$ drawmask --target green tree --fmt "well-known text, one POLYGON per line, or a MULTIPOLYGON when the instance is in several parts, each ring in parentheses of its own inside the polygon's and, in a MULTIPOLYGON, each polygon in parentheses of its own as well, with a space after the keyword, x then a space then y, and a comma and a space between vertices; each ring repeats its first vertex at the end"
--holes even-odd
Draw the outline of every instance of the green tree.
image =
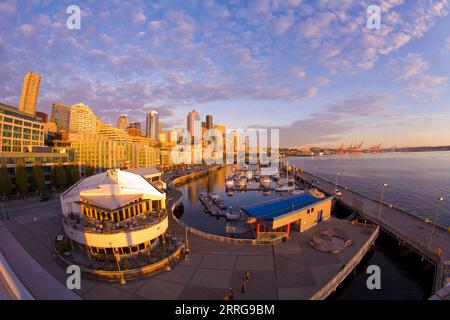
POLYGON ((21 195, 25 196, 28 189, 28 182, 26 168, 23 162, 24 161, 19 161, 16 166, 15 179, 15 185, 17 190, 21 195))
POLYGON ((72 184, 74 184, 80 180, 80 174, 79 167, 78 165, 74 165, 72 169, 73 169, 72 172, 72 184))
POLYGON ((44 188, 45 186, 45 179, 41 164, 39 163, 35 163, 32 174, 32 188, 40 193, 44 188))
POLYGON ((1 196, 6 195, 6 196, 11 193, 12 185, 11 177, 9 175, 6 163, 3 163, 0 170, 0 194, 1 196))
POLYGON ((90 166, 85 166, 84 171, 84 176, 87 177, 88 177, 94 174, 94 167, 90 166))
POLYGON ((67 185, 70 186, 74 184, 79 181, 80 177, 78 166, 72 166, 72 165, 66 167, 67 181, 67 185))
POLYGON ((54 168, 54 178, 55 184, 57 188, 62 189, 66 186, 67 179, 66 172, 63 167, 61 162, 59 162, 54 168))

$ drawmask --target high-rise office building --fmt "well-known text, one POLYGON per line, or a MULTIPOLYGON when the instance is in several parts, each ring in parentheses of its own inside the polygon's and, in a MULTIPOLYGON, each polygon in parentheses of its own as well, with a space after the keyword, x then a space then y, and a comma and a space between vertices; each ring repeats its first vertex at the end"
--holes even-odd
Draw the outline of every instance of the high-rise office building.
POLYGON ((129 120, 128 119, 128 115, 126 114, 121 114, 118 119, 117 124, 117 128, 118 128, 125 131, 127 129, 129 120))
POLYGON ((141 123, 140 122, 136 122, 134 123, 130 123, 127 128, 126 130, 129 135, 134 136, 142 136, 141 125, 141 123))
POLYGON ((194 141, 200 141, 201 137, 201 125, 200 116, 199 112, 194 109, 193 111, 189 112, 187 119, 187 129, 189 132, 191 136, 191 140, 194 141))
POLYGON ((40 147, 44 146, 45 132, 45 124, 42 120, 20 111, 15 108, 0 103, 0 152, 32 152, 33 147, 40 147))
POLYGON ((213 116, 211 115, 206 115, 206 129, 208 130, 213 128, 213 116))
POLYGON ((70 122, 70 106, 67 106, 63 104, 53 104, 51 113, 50 122, 55 123, 57 127, 58 130, 62 130, 67 131, 69 130, 70 122))
POLYGON ((159 131, 160 133, 159 127, 160 123, 159 122, 159 115, 157 111, 151 111, 147 114, 146 123, 146 136, 154 142, 158 141, 159 139, 159 131))
POLYGON ((20 98, 19 109, 22 112, 34 116, 36 111, 36 107, 39 89, 40 83, 41 78, 39 74, 30 72, 25 75, 24 79, 20 98))
POLYGON ((96 132, 97 126, 97 117, 89 107, 81 103, 70 106, 70 115, 69 132, 96 132))

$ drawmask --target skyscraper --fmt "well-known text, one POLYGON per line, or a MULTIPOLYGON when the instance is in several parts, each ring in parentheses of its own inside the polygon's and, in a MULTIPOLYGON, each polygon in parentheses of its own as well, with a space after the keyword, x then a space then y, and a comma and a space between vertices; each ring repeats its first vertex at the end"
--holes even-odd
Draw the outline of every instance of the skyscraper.
POLYGON ((206 128, 207 130, 212 129, 213 129, 213 116, 211 115, 206 115, 206 128))
POLYGON ((19 109, 20 111, 34 116, 36 111, 36 106, 40 83, 41 78, 40 75, 32 72, 30 72, 25 75, 22 89, 20 98, 19 109))
POLYGON ((193 141, 200 140, 201 136, 201 127, 200 116, 199 112, 194 109, 193 111, 189 112, 187 119, 187 129, 189 132, 193 141))
POLYGON ((157 111, 151 111, 147 114, 146 123, 146 136, 155 142, 159 140, 159 115, 157 111))
POLYGON ((134 136, 140 136, 142 135, 141 130, 141 124, 140 122, 136 122, 134 123, 130 123, 126 130, 129 135, 134 136))
POLYGON ((127 129, 128 125, 128 115, 126 114, 121 114, 118 119, 117 124, 117 128, 118 128, 125 131, 127 129))
POLYGON ((70 117, 69 132, 73 132, 94 133, 97 131, 97 117, 89 107, 81 103, 70 106, 70 117))

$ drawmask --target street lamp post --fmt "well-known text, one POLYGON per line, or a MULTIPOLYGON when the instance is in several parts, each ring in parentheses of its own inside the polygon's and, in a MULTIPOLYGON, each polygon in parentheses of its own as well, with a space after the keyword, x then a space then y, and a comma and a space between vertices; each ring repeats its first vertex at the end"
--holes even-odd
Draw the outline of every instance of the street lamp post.
POLYGON ((430 249, 431 244, 433 235, 434 233, 435 227, 437 220, 438 213, 440 204, 444 201, 444 197, 439 197, 437 200, 436 208, 435 211, 435 215, 433 223, 432 229, 429 240, 428 245, 428 249, 430 249))
POLYGON ((335 187, 335 192, 336 194, 338 183, 338 177, 340 174, 340 172, 336 172, 335 187))
POLYGON ((388 185, 387 183, 384 183, 382 186, 380 200, 379 213, 378 217, 379 223, 380 228, 381 226, 381 215, 383 203, 384 191, 385 187, 389 186, 388 185))

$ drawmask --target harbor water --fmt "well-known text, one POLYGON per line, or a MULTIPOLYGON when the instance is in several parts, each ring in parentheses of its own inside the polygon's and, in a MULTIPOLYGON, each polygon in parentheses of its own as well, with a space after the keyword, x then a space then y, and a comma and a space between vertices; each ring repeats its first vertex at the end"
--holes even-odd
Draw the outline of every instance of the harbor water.
MULTIPOLYGON (((433 278, 433 269, 425 263, 421 264, 420 259, 415 255, 402 248, 398 248, 398 244, 388 237, 383 237, 376 241, 375 249, 367 255, 354 274, 349 277, 329 299, 425 299, 430 295, 433 278), (366 270, 368 265, 379 265, 382 273, 381 279, 382 289, 373 291, 367 289, 366 283, 367 275, 366 270)), ((227 196, 225 189, 225 177, 231 173, 231 167, 224 167, 205 176, 193 180, 176 188, 184 194, 183 202, 184 210, 180 217, 181 221, 191 226, 203 231, 220 235, 225 235, 225 228, 227 221, 223 218, 216 218, 203 211, 199 197, 202 192, 216 192, 228 205, 234 208, 279 197, 278 193, 272 192, 265 195, 261 192, 252 191, 246 192, 234 192, 233 196, 227 196)), ((316 159, 302 159, 294 158, 290 160, 297 163, 301 160, 305 167, 310 167, 305 163, 316 159)), ((323 177, 331 178, 331 174, 323 177)))
POLYGON ((420 217, 434 219, 438 198, 442 196, 446 199, 439 207, 437 223, 447 228, 450 224, 450 152, 397 152, 393 153, 368 154, 335 156, 303 157, 293 157, 287 158, 290 164, 334 182, 339 171, 338 184, 343 187, 347 187, 364 195, 376 199, 380 199, 381 187, 384 183, 388 184, 384 193, 384 202, 392 204, 420 217))

